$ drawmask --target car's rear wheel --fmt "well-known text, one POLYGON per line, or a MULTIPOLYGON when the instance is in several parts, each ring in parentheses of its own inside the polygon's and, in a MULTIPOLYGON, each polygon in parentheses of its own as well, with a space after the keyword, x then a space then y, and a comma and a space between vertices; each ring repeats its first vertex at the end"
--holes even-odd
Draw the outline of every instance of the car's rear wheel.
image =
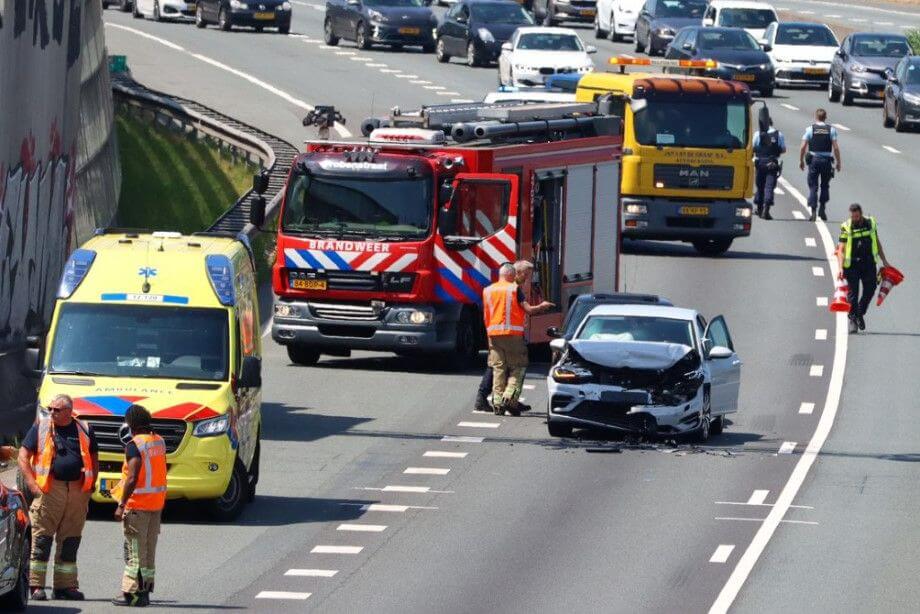
POLYGON ((339 44, 339 39, 334 33, 334 32, 331 20, 327 18, 324 23, 324 41, 326 45, 331 46, 335 46, 339 44))
POLYGON ((547 426, 549 435, 553 437, 572 437, 573 429, 571 425, 560 423, 556 421, 547 420, 547 426))
POLYGON ((291 344, 287 346, 287 352, 290 360, 297 365, 306 366, 315 365, 319 360, 320 356, 320 352, 313 348, 296 344, 291 344))
POLYGON ((370 48, 371 44, 367 34, 367 31, 364 22, 359 22, 356 29, 355 38, 356 44, 359 49, 366 50, 370 48))
POLYGON ((711 398, 709 389, 704 389, 703 398, 703 406, 700 412, 700 423, 693 435, 694 440, 699 443, 704 443, 709 439, 711 432, 711 398))
POLYGON ((220 29, 224 31, 228 31, 232 30, 232 19, 226 7, 220 9, 218 20, 218 25, 220 29))
POLYGON ((692 244, 697 251, 702 255, 707 256, 719 256, 725 253, 730 247, 733 241, 732 239, 710 239, 706 240, 697 240, 692 242, 692 244))
POLYGON ((433 43, 430 43, 422 45, 422 52, 426 54, 430 54, 434 52, 435 50, 435 44, 433 43))
POLYGON ((894 120, 889 116, 888 112, 888 108, 887 101, 885 101, 882 106, 883 122, 883 127, 890 128, 894 126, 894 120))
POLYGON ((441 63, 447 63, 450 59, 450 55, 446 51, 444 42, 442 38, 438 38, 436 45, 435 53, 437 61, 441 63))
POLYGON ((199 3, 196 9, 195 20, 195 24, 197 28, 205 28, 208 23, 204 20, 203 11, 199 3))
POLYGON ((236 519, 242 511, 248 497, 249 489, 247 472, 238 458, 234 464, 233 470, 225 492, 222 496, 209 502, 209 513, 211 517, 220 522, 229 522, 236 519))
POLYGON ((599 13, 595 15, 594 28, 595 39, 602 40, 607 38, 609 34, 609 31, 605 30, 601 27, 599 13))

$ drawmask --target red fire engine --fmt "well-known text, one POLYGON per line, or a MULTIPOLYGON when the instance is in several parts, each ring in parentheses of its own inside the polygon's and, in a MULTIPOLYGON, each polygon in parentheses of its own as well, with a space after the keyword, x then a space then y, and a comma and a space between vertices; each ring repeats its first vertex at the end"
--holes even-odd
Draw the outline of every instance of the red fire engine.
POLYGON ((620 119, 604 112, 603 104, 502 104, 437 105, 363 122, 364 139, 344 142, 315 141, 295 160, 287 182, 279 220, 273 287, 276 297, 272 335, 296 364, 314 364, 321 354, 348 355, 352 349, 413 353, 432 352, 450 353, 463 362, 485 346, 480 297, 502 263, 527 258, 535 263, 535 273, 525 292, 533 304, 545 299, 560 306, 557 311, 530 318, 528 337, 531 343, 547 342, 546 327, 559 325, 571 300, 580 293, 616 291, 618 282, 620 119))

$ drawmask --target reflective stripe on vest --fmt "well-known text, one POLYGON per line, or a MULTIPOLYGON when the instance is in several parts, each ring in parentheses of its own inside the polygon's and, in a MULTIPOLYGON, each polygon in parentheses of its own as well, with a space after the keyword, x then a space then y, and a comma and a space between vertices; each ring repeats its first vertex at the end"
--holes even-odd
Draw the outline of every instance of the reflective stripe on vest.
POLYGON ((878 263, 878 251, 877 224, 874 217, 867 216, 869 223, 869 228, 852 229, 852 220, 846 220, 841 226, 841 238, 846 238, 847 242, 843 266, 845 268, 849 268, 851 264, 853 244, 855 239, 871 238, 872 254, 875 262, 878 263))
MULTIPOLYGON (((42 418, 38 424, 37 449, 33 457, 33 471, 36 477, 36 482, 43 493, 49 492, 53 482, 52 467, 56 450, 53 438, 54 428, 50 418, 42 418)), ((92 492, 95 482, 95 475, 93 467, 88 425, 79 420, 74 420, 77 427, 81 458, 83 465, 82 472, 83 476, 81 489, 85 492, 92 492)))
MULTIPOLYGON (((166 448, 164 440, 158 435, 152 433, 136 435, 132 440, 141 455, 141 466, 138 472, 136 487, 126 503, 126 508, 145 511, 154 511, 161 510, 164 506, 167 488, 166 448)), ((121 487, 126 482, 128 474, 127 460, 123 463, 121 487)))
POLYGON ((485 288, 483 295, 484 319, 488 336, 517 335, 523 335, 525 315, 523 308, 517 300, 516 296, 518 289, 517 284, 501 280, 485 288))

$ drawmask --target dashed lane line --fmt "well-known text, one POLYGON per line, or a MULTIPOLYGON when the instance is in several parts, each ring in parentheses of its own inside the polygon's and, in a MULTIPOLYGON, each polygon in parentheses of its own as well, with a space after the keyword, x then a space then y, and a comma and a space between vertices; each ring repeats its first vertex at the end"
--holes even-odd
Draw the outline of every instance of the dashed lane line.
POLYGON ((812 272, 814 276, 819 277, 823 277, 824 275, 824 271, 823 267, 819 267, 815 266, 817 267, 812 267, 812 272))
POLYGON ((849 21, 855 23, 865 23, 867 20, 863 18, 850 18, 849 21))
POLYGON ((335 52, 335 55, 344 56, 355 56, 357 52, 345 50, 339 50, 335 52))
POLYGON ((882 145, 883 148, 889 152, 895 154, 899 154, 902 152, 897 149, 888 145, 882 145))
MULTIPOLYGON (((744 506, 753 507, 773 507, 775 504, 768 503, 764 503, 754 504, 746 502, 737 502, 715 501, 714 503, 718 505, 744 506)), ((790 505, 789 507, 793 509, 813 510, 815 508, 812 506, 798 505, 790 505)))
POLYGON ((460 95, 460 92, 452 91, 437 91, 436 94, 442 96, 456 96, 460 95))
POLYGON ((290 569, 283 575, 287 576, 302 577, 316 577, 333 578, 338 572, 338 570, 322 569, 290 569))
POLYGON ((844 125, 838 123, 834 123, 833 126, 842 131, 850 131, 852 130, 848 127, 844 125))
POLYGON ((379 490, 383 492, 417 493, 422 494, 430 492, 432 488, 425 486, 416 486, 394 485, 388 485, 379 490))
POLYGON ((799 409, 799 414, 803 414, 808 415, 812 414, 814 412, 815 404, 810 402, 802 402, 799 409))
POLYGON ((790 110, 795 111, 800 111, 799 107, 786 103, 782 103, 779 105, 790 110))
POLYGON ((822 341, 827 340, 828 336, 828 329, 816 329, 815 334, 815 340, 819 340, 822 341))
POLYGON ((781 444, 777 454, 791 454, 794 452, 798 442, 786 441, 781 444))
POLYGON ((271 591, 261 591, 256 595, 255 599, 286 600, 307 600, 311 595, 311 593, 305 592, 272 591, 271 591))
POLYGON ((382 532, 386 530, 387 526, 385 525, 363 524, 355 524, 343 523, 338 525, 336 531, 357 532, 382 532))
POLYGON ((766 499, 769 494, 769 490, 754 490, 751 496, 746 503, 749 505, 760 505, 764 503, 766 499))
POLYGON ((373 62, 373 58, 362 56, 353 56, 349 58, 351 61, 364 62, 373 62))
POLYGON ((496 429, 500 427, 502 423, 492 422, 480 422, 466 421, 462 421, 457 423, 457 427, 472 428, 477 428, 496 429))
POLYGON ((817 243, 815 238, 811 237, 807 237, 804 239, 806 247, 817 247, 817 243))
POLYGON ((820 307, 827 307, 828 305, 828 297, 824 296, 820 296, 822 297, 816 297, 816 305, 820 307))
POLYGON ((426 451, 423 455, 424 457, 435 458, 453 458, 460 459, 464 458, 469 454, 466 452, 434 451, 426 451))
POLYGON ((385 68, 389 66, 385 63, 369 63, 365 65, 368 67, 377 68, 385 68))
POLYGON ((735 547, 734 545, 730 545, 722 544, 724 545, 719 545, 709 560, 710 563, 726 563, 735 547))
MULTIPOLYGON (((106 22, 105 26, 133 34, 155 42, 173 50, 184 53, 196 59, 234 75, 276 96, 297 107, 308 111, 313 110, 313 106, 266 82, 256 77, 201 54, 193 52, 173 42, 128 26, 106 22)), ((342 125, 337 123, 334 128, 344 138, 352 137, 352 133, 342 125)))
POLYGON ((358 554, 363 550, 362 546, 327 545, 326 545, 315 545, 310 552, 312 554, 358 554))
POLYGON ((450 472, 449 468, 419 467, 407 467, 403 472, 403 474, 416 475, 439 475, 441 476, 446 475, 450 472))
POLYGON ((460 104, 472 103, 476 101, 469 99, 455 98, 450 100, 451 103, 460 104))
POLYGON ((397 76, 397 78, 408 79, 418 79, 418 75, 408 74, 400 74, 395 76, 397 76))
POLYGON ((823 377, 824 369, 824 365, 811 365, 809 371, 809 377, 823 377))
MULTIPOLYGON (((768 519, 762 518, 734 517, 715 517, 714 520, 729 521, 754 522, 764 522, 768 519)), ((816 525, 820 524, 818 522, 797 520, 782 519, 779 522, 786 524, 816 525)), ((710 614, 714 611, 710 608, 710 614)))
POLYGON ((424 86, 423 85, 424 89, 435 91, 444 90, 447 88, 443 86, 430 85, 428 86, 424 86))
POLYGON ((391 69, 387 68, 385 69, 380 69, 380 71, 379 72, 387 74, 391 74, 402 73, 401 69, 391 69))
POLYGON ((421 79, 416 79, 409 82, 416 85, 429 85, 433 82, 427 80, 421 79))
POLYGON ((804 220, 805 218, 804 214, 801 212, 797 210, 793 210, 792 213, 794 218, 798 220, 804 220))

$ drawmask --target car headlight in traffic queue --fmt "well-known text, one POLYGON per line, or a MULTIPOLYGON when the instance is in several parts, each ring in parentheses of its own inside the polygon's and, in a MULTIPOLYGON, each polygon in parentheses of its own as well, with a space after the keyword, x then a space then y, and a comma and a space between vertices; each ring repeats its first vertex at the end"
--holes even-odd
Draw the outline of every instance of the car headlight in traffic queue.
POLYGON ((283 2, 280 8, 284 11, 290 11, 292 10, 292 6, 290 2, 283 2))
POLYGON ((658 28, 654 30, 654 34, 662 38, 673 38, 676 33, 674 29, 668 28, 658 28))
POLYGON ((593 372, 585 366, 574 363, 564 363, 552 369, 551 374, 554 381, 561 383, 567 383, 571 384, 584 383, 590 381, 594 376, 593 372))
POLYGON ((249 8, 247 3, 241 2, 238 0, 231 0, 230 5, 231 9, 245 10, 249 8))
POLYGON ((853 63, 850 68, 852 72, 857 73, 865 73, 866 71, 866 67, 861 64, 857 63, 853 63))
POLYGON ((230 424, 230 416, 225 414, 217 417, 201 421, 196 423, 193 430, 193 435, 197 437, 209 437, 223 434, 228 431, 230 424))
POLYGON ((768 63, 766 64, 762 64, 758 66, 759 69, 763 71, 767 71, 767 70, 771 69, 771 65, 768 63))
POLYGON ((477 33, 481 40, 486 43, 492 43, 496 41, 492 33, 486 28, 478 28, 477 33))
POLYGON ((430 324, 433 320, 433 313, 429 311, 425 311, 414 309, 401 309, 396 312, 395 318, 397 322, 401 324, 424 325, 430 324))
POLYGON ((372 9, 367 12, 369 17, 372 21, 383 22, 387 22, 389 18, 382 13, 378 11, 372 9))
POLYGON ((275 317, 284 318, 301 318, 301 310, 299 306, 286 303, 276 303, 274 306, 274 313, 275 317))
POLYGON ((745 218, 750 218, 752 214, 751 208, 747 207, 737 207, 736 210, 736 217, 745 218))
POLYGON ((647 206, 643 204, 638 204, 633 203, 629 204, 626 204, 624 210, 626 214, 635 215, 643 215, 647 213, 647 206))

